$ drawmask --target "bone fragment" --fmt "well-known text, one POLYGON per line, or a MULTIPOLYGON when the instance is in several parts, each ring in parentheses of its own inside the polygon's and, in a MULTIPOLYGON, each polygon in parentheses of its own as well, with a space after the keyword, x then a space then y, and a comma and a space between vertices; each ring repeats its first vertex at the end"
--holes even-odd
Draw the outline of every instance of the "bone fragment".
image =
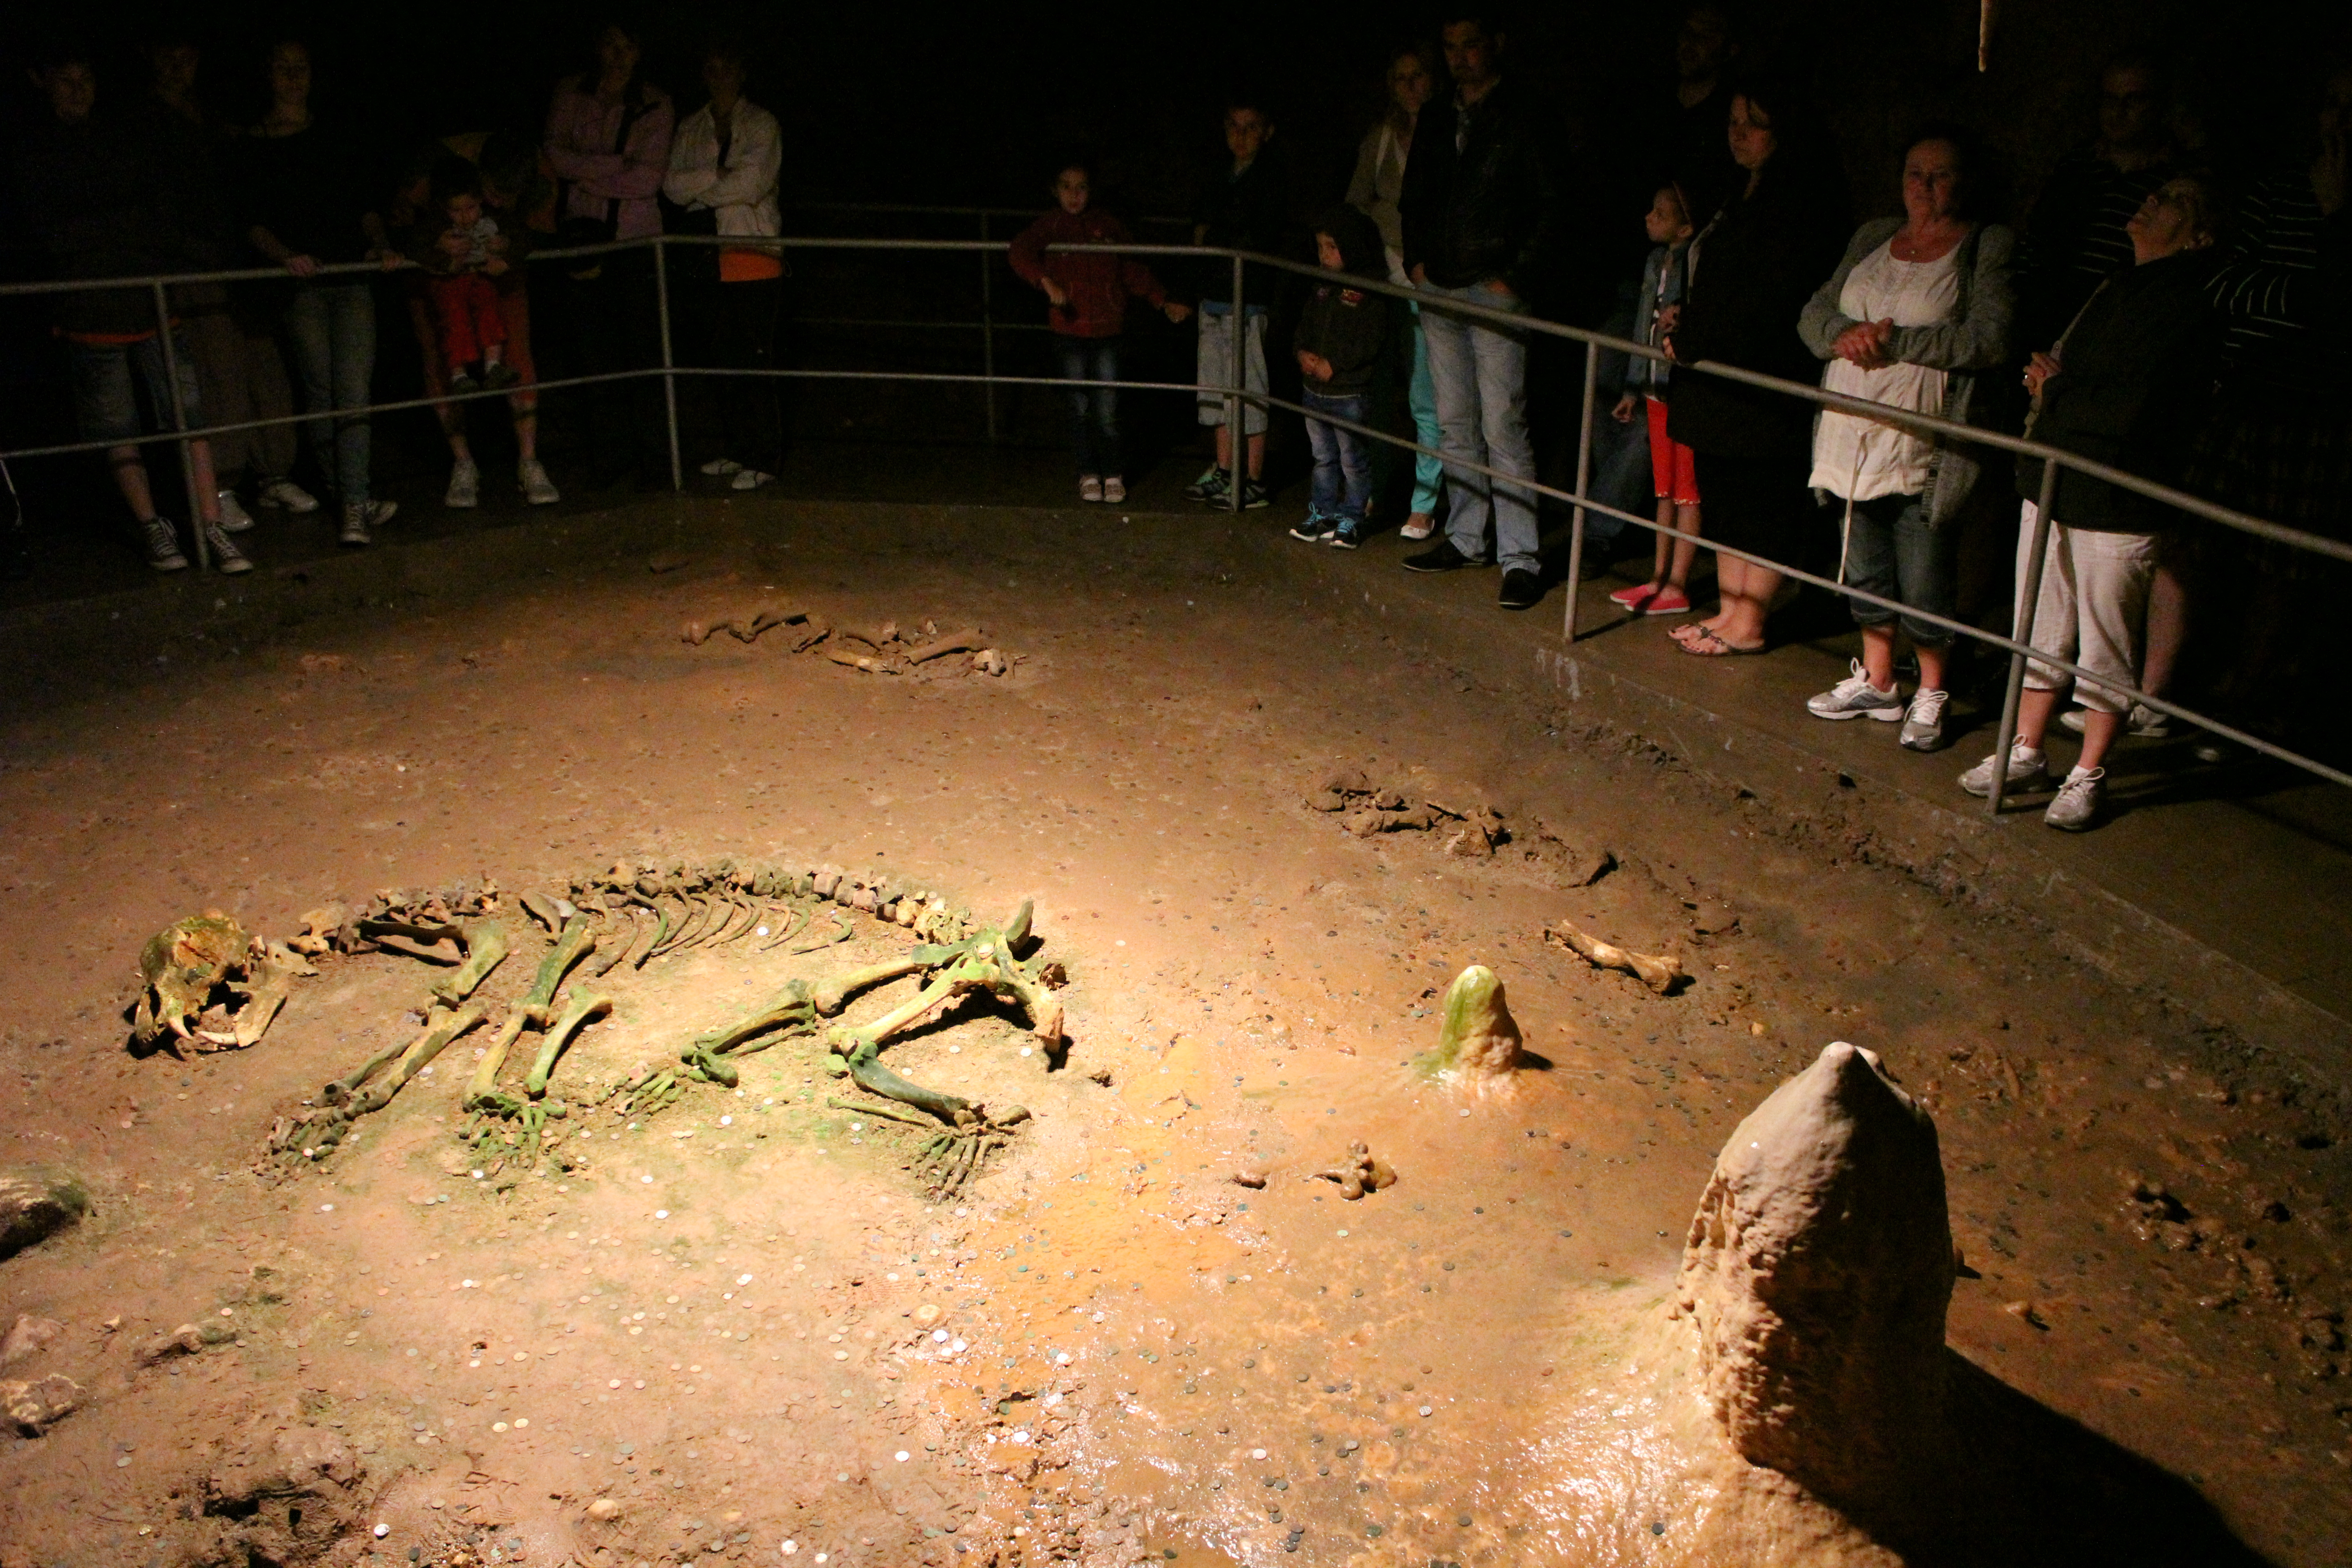
POLYGON ((993 677, 1000 677, 1006 673, 1011 665, 1004 653, 993 648, 979 650, 971 656, 971 667, 975 672, 993 677))
POLYGON ((556 900, 545 895, 533 891, 525 891, 520 900, 525 912, 551 935, 562 926, 563 917, 558 912, 556 900))
POLYGON ((322 1087, 320 1100, 327 1106, 339 1106, 349 1100, 357 1090, 384 1067, 399 1058, 407 1047, 396 1044, 387 1047, 367 1059, 344 1077, 330 1082, 322 1087))
POLYGON ((1689 1229, 1676 1300, 1697 1331, 1704 1395, 1738 1453, 1849 1506, 1887 1505, 1937 1467, 1943 1442, 1946 1319, 1956 1268, 1936 1126, 1924 1110, 1892 1081, 1873 1054, 1837 1041, 1804 1071, 1781 1085, 1736 1129, 1720 1155, 1689 1229))
POLYGON ((299 918, 303 931, 286 943, 293 952, 310 957, 321 956, 331 951, 341 950, 346 945, 350 911, 342 904, 329 904, 308 911, 299 918))
POLYGON ((982 648, 984 634, 980 628, 967 627, 961 630, 933 637, 913 647, 905 657, 909 665, 919 665, 950 653, 973 651, 982 648))
POLYGON ((900 674, 900 667, 897 661, 890 658, 860 655, 845 647, 827 647, 822 656, 834 663, 868 673, 900 674))
POLYGON ((1600 941, 1563 920, 1544 931, 1545 938, 1577 952, 1596 967, 1624 970, 1634 974, 1654 991, 1664 994, 1685 974, 1679 959, 1670 955, 1649 955, 1628 950, 1600 941))
POLYGON ((509 953, 509 941, 503 923, 488 919, 466 921, 459 929, 459 937, 467 951, 467 960, 449 975, 431 988, 431 994, 446 1006, 454 1007, 469 996, 509 953))
POLYGON ((247 980, 231 984, 231 990, 243 999, 234 1017, 233 1045, 242 1048, 257 1043, 289 997, 294 978, 314 976, 319 973, 284 943, 264 943, 257 937, 255 953, 246 962, 247 980))

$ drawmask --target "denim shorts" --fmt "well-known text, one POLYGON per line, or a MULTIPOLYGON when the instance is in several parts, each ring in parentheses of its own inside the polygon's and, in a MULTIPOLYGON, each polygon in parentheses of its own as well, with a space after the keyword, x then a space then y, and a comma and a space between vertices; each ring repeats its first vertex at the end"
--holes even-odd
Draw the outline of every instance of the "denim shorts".
MULTIPOLYGON (((70 342, 71 374, 78 424, 83 439, 124 445, 137 442, 145 433, 171 431, 173 410, 161 340, 151 336, 126 343, 70 342), (142 424, 140 399, 143 389, 150 423, 142 424)), ((187 428, 200 428, 205 423, 193 359, 176 332, 173 343, 187 428)))

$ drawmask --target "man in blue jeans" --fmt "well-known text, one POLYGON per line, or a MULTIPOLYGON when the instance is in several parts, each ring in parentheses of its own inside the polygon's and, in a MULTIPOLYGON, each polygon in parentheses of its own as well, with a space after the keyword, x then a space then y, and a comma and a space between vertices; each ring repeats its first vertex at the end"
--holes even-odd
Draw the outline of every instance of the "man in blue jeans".
POLYGON ((1525 311, 1524 291, 1541 248, 1552 204, 1550 180, 1531 106, 1517 97, 1501 75, 1505 34, 1483 13, 1456 7, 1444 23, 1441 40, 1455 90, 1450 102, 1424 108, 1416 123, 1401 202, 1406 268, 1425 293, 1423 313, 1452 506, 1444 540, 1403 562, 1410 571, 1443 572, 1495 562, 1504 569, 1499 602, 1506 609, 1528 609, 1542 598, 1532 449, 1525 405, 1526 336, 1446 310, 1449 300, 1514 314, 1525 311))

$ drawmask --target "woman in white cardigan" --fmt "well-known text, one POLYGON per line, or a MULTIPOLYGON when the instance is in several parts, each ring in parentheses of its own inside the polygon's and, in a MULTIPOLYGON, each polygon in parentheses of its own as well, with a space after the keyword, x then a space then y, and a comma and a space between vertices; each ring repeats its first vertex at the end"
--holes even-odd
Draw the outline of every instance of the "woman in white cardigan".
MULTIPOLYGON (((714 45, 705 52, 701 74, 710 100, 676 129, 664 188, 670 232, 771 240, 781 233, 778 185, 781 163, 781 130, 775 115, 742 97, 748 70, 741 52, 730 45, 714 45)), ((672 276, 679 279, 688 335, 705 363, 731 370, 772 370, 785 271, 779 247, 748 245, 673 249, 672 276)), ((706 476, 729 478, 734 489, 751 490, 771 481, 782 462, 782 430, 775 381, 764 375, 695 377, 707 393, 698 401, 717 413, 703 421, 703 444, 717 447, 698 467, 706 476)))

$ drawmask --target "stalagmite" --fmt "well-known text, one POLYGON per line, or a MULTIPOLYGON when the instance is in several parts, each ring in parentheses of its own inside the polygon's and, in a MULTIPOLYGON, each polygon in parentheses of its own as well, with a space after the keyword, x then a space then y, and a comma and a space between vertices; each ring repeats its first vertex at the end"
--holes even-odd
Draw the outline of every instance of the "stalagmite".
POLYGON ((1831 1500, 1862 1507, 1896 1498, 1933 1463, 1943 1416, 1946 1315, 1956 1270, 1937 1134, 1929 1115, 1886 1076, 1874 1055, 1841 1041, 1829 1046, 1811 1068, 1780 1086, 1738 1126, 1718 1160, 1689 1232, 1679 1283, 1679 1311, 1692 1315, 1698 1331, 1704 1393, 1736 1450, 1751 1462, 1779 1470, 1831 1500))
POLYGON ((1435 1047, 1417 1059, 1423 1071, 1471 1082, 1504 1080, 1518 1067, 1523 1036, 1507 1006, 1503 984, 1487 966, 1473 964, 1457 976, 1444 998, 1441 1035, 1435 1047))

